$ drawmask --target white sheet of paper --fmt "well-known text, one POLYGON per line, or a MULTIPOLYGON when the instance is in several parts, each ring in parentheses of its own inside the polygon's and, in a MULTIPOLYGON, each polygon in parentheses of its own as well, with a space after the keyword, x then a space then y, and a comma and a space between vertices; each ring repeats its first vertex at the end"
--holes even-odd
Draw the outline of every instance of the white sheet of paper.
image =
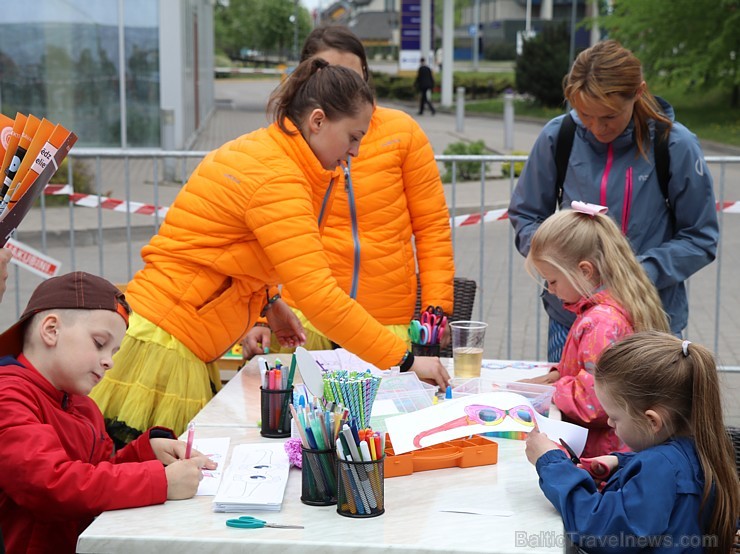
POLYGON ((472 421, 467 416, 465 410, 467 406, 477 405, 505 410, 522 405, 528 406, 535 416, 540 430, 547 434, 549 438, 556 442, 561 438, 567 441, 577 454, 581 453, 585 444, 588 430, 573 424, 547 418, 535 412, 527 398, 519 394, 508 392, 489 392, 445 401, 439 404, 413 412, 391 417, 385 420, 387 430, 390 435, 395 453, 400 454, 461 437, 489 432, 519 431, 528 432, 533 428, 506 416, 497 425, 486 425, 472 421))
POLYGON ((546 362, 538 362, 503 360, 483 360, 481 374, 481 378, 509 382, 537 377, 546 374, 554 364, 546 362))
POLYGON ((220 484, 230 443, 230 437, 212 438, 203 438, 199 439, 196 437, 193 442, 193 448, 201 453, 205 455, 213 461, 218 463, 217 470, 202 470, 203 478, 199 485, 196 495, 215 495, 220 484))
POLYGON ((213 511, 218 512, 242 512, 254 510, 280 510, 289 474, 290 464, 282 442, 274 444, 262 443, 241 444, 234 447, 228 466, 225 470, 220 487, 213 500, 213 511))
POLYGON ((343 370, 364 372, 369 368, 374 375, 382 376, 384 373, 379 368, 363 360, 354 354, 342 348, 333 350, 326 350, 310 351, 311 354, 324 371, 330 371, 343 370))
POLYGON ((296 366, 306 387, 314 397, 323 398, 323 374, 321 368, 317 363, 311 353, 304 348, 299 346, 295 351, 296 366))

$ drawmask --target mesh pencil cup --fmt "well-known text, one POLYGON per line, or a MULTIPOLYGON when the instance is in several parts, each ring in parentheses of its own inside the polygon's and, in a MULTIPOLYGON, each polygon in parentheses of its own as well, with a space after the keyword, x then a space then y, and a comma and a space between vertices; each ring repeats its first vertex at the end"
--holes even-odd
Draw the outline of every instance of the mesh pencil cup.
POLYGON ((292 400, 293 392, 293 388, 272 390, 260 387, 261 395, 261 435, 268 438, 285 438, 290 436, 291 432, 291 416, 289 406, 292 400))
POLYGON ((421 356, 440 357, 440 347, 439 343, 433 344, 420 344, 412 342, 412 353, 416 356, 421 356))
POLYGON ((337 503, 336 449, 319 450, 302 448, 302 466, 301 470, 302 480, 302 494, 300 499, 305 505, 322 506, 333 505, 337 503))
POLYGON ((337 495, 337 512, 342 516, 357 518, 365 518, 378 516, 384 513, 384 456, 376 460, 367 462, 354 462, 338 459, 337 484, 338 488, 337 495))

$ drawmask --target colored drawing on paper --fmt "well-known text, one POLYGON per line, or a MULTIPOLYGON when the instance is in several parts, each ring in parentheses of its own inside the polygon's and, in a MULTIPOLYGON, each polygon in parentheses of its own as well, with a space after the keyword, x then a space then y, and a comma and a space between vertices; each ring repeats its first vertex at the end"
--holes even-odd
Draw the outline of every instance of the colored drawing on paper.
POLYGON ((486 427, 498 426, 502 424, 507 416, 513 420, 512 424, 517 423, 527 430, 534 428, 534 413, 532 408, 525 404, 520 405, 507 409, 502 409, 495 406, 476 404, 471 404, 464 407, 464 416, 455 419, 418 433, 414 438, 414 446, 422 448, 421 440, 437 433, 461 427, 482 425, 486 427))
POLYGON ((386 427, 392 439, 395 453, 399 454, 466 436, 485 433, 494 430, 498 432, 529 432, 534 426, 534 420, 542 432, 546 433, 552 440, 564 439, 578 452, 582 451, 587 435, 587 429, 565 422, 550 419, 537 413, 527 398, 519 394, 508 392, 491 392, 454 399, 410 413, 396 416, 386 419, 386 427))

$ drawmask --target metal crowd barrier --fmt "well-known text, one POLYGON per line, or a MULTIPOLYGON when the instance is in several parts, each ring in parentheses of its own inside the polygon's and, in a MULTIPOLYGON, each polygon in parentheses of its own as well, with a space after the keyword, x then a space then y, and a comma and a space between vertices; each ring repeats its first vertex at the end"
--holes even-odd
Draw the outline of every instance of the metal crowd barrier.
MULTIPOLYGON (((100 274, 115 282, 127 282, 141 264, 139 250, 158 229, 166 207, 207 151, 164 151, 157 149, 124 150, 76 148, 70 153, 67 182, 74 188, 75 167, 82 161, 92 175, 94 190, 89 194, 69 199, 67 209, 46 207, 49 196, 42 197, 40 208, 32 210, 17 231, 16 238, 48 255, 63 258, 63 271, 82 269, 100 274)), ((451 165, 452 180, 445 187, 450 210, 458 276, 475 279, 479 286, 473 317, 487 322, 495 330, 487 340, 487 356, 505 359, 543 359, 546 339, 546 318, 538 300, 538 284, 523 272, 521 256, 515 251, 513 232, 505 217, 505 209, 516 181, 514 165, 527 160, 526 156, 498 155, 437 155, 441 171, 446 163, 451 165), (459 164, 480 164, 480 178, 475 181, 461 181, 456 177, 459 164), (504 167, 509 169, 507 177, 500 177, 504 167)), ((714 176, 717 201, 723 208, 719 213, 721 239, 717 260, 701 272, 701 279, 692 278, 690 293, 692 300, 688 333, 723 357, 726 367, 740 366, 740 354, 734 346, 740 327, 728 302, 739 300, 736 279, 723 281, 723 269, 726 262, 733 273, 740 266, 733 243, 740 234, 732 228, 740 219, 728 214, 735 213, 735 203, 724 198, 731 182, 727 173, 740 174, 740 156, 707 156, 706 160, 714 176)), ((0 320, 0 327, 5 328, 18 316, 38 281, 17 267, 11 274, 0 320)))

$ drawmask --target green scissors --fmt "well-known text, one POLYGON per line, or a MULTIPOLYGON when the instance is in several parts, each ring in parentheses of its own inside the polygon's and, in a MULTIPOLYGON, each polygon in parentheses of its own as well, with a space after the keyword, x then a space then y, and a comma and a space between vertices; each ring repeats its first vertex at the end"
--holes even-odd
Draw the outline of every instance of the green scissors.
POLYGON ((282 525, 273 523, 269 523, 251 516, 240 516, 239 518, 233 519, 228 519, 226 522, 226 526, 230 527, 248 529, 254 529, 266 527, 270 528, 291 529, 303 529, 303 526, 291 525, 282 525))

